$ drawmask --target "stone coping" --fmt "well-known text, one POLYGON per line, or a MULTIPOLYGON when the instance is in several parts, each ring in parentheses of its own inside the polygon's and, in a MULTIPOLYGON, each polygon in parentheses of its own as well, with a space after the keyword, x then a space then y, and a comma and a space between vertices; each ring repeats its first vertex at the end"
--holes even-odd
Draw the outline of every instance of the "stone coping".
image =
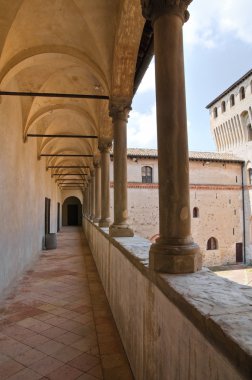
POLYGON ((211 344, 224 354, 245 378, 252 379, 252 287, 241 285, 218 276, 213 272, 206 268, 196 273, 179 275, 166 274, 162 274, 154 272, 149 269, 149 250, 151 243, 150 241, 137 236, 129 238, 113 238, 109 237, 109 228, 100 228, 94 225, 104 236, 107 239, 146 277, 156 285, 168 298, 194 325, 206 338, 211 344))

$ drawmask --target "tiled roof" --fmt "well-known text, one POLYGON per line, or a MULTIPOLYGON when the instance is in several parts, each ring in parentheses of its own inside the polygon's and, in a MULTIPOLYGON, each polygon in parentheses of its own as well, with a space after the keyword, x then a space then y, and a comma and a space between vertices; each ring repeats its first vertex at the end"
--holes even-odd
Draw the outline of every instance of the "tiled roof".
MULTIPOLYGON (((243 162, 243 160, 238 157, 234 155, 229 153, 207 152, 195 152, 191 151, 190 153, 189 151, 189 158, 190 160, 219 161, 228 161, 239 162, 243 162)), ((134 157, 153 158, 157 158, 158 156, 158 151, 155 149, 148 149, 132 148, 128 148, 127 153, 128 157, 134 157)))

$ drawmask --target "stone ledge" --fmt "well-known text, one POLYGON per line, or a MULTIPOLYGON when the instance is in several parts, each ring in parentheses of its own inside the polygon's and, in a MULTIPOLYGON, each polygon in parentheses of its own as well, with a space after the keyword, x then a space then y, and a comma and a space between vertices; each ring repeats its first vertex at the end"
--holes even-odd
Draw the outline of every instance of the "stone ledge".
POLYGON ((252 288, 235 283, 227 279, 219 277, 209 270, 205 268, 198 272, 191 274, 178 275, 164 274, 160 274, 153 272, 149 269, 149 250, 151 242, 145 239, 139 237, 125 238, 112 238, 108 236, 108 230, 93 226, 96 228, 145 276, 157 286, 168 298, 194 325, 217 350, 221 351, 245 378, 252 379, 252 288))

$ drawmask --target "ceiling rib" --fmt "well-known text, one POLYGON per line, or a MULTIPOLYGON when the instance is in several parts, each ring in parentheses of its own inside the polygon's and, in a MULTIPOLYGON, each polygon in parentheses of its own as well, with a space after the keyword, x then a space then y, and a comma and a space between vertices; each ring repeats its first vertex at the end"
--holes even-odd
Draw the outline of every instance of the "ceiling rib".
POLYGON ((0 95, 11 96, 15 96, 36 97, 41 97, 62 98, 66 98, 87 99, 108 100, 110 96, 105 95, 91 94, 81 94, 61 93, 49 93, 29 92, 8 91, 0 91, 0 95))
POLYGON ((95 135, 72 135, 54 134, 27 134, 27 137, 40 137, 57 138, 72 138, 89 139, 96 139, 99 137, 95 135))
POLYGON ((41 157, 92 157, 95 155, 87 154, 40 154, 41 157))

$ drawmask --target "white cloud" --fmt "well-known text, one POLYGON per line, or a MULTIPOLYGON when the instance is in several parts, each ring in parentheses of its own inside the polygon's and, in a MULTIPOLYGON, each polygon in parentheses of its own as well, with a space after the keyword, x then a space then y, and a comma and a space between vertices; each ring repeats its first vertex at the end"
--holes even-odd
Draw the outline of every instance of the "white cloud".
POLYGON ((128 147, 149 148, 157 148, 156 137, 156 106, 154 105, 144 113, 139 112, 134 110, 130 113, 130 117, 128 123, 128 147))
POLYGON ((139 93, 137 94, 142 94, 149 91, 155 91, 155 70, 154 59, 153 59, 150 64, 140 84, 137 92, 139 93))
MULTIPOLYGON (((156 106, 154 103, 151 108, 144 113, 136 111, 131 111, 130 116, 128 123, 128 127, 127 131, 128 135, 128 142, 127 144, 130 149, 135 147, 140 148, 150 148, 157 149, 157 135, 156 112, 156 106)), ((189 137, 191 137, 191 124, 188 119, 187 124, 189 137)))
POLYGON ((184 33, 185 45, 190 46, 201 45, 208 48, 212 48, 224 43, 228 33, 246 43, 252 44, 251 0, 241 0, 237 1, 231 0, 215 0, 207 1, 195 0, 189 8, 191 16, 189 20, 184 27, 184 33))

